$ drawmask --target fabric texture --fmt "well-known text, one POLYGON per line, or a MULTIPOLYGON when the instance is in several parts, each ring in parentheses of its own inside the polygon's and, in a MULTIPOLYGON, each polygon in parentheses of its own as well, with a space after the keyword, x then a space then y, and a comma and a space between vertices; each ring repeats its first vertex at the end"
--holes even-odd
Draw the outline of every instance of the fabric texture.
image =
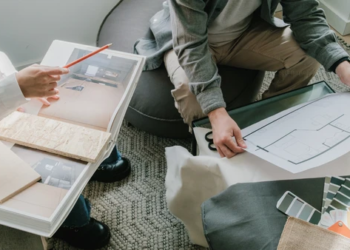
MULTIPOLYGON (((205 250, 206 248, 195 246, 191 242, 184 224, 169 211, 166 200, 165 178, 167 171, 166 159, 164 153, 164 148, 178 145, 190 150, 191 139, 168 139, 155 136, 134 127, 128 126, 124 123, 118 138, 119 150, 130 159, 133 169, 131 176, 121 182, 108 184, 93 182, 88 184, 83 193, 90 201, 92 205, 91 216, 107 224, 111 230, 111 242, 104 250, 118 249, 123 250, 132 250, 147 249, 154 250, 163 249, 186 250, 205 250)), ((189 199, 184 203, 184 207, 190 215, 183 221, 187 223, 197 221, 202 226, 200 205, 206 200, 221 192, 215 192, 216 187, 221 182, 207 182, 199 183, 200 176, 196 176, 188 185, 198 186, 198 190, 193 190, 195 200, 189 199), (214 188, 213 194, 209 197, 201 191, 202 187, 214 188), (200 199, 198 203, 193 201, 200 199), (194 217, 190 218, 193 213, 194 217)), ((333 89, 339 92, 349 91, 350 88, 344 86, 339 80, 337 76, 321 67, 315 76, 311 81, 312 83, 323 80, 327 81, 333 89)), ((49 243, 51 249, 60 250, 75 250, 62 241, 50 239, 49 243)), ((259 96, 266 90, 274 77, 274 72, 266 72, 264 83, 259 96)), ((117 45, 127 47, 124 43, 117 45)), ((350 53, 350 45, 343 44, 348 47, 350 53)), ((127 3, 131 1, 123 1, 122 3, 127 3)), ((124 39, 130 39, 127 35, 124 39)), ((145 1, 140 0, 140 4, 145 1)), ((128 29, 134 26, 130 25, 128 29)))
POLYGON ((350 249, 350 239, 323 228, 303 221, 296 218, 290 217, 287 221, 279 244, 277 250, 308 250, 312 249, 323 250, 346 250, 350 249))
POLYGON ((26 104, 27 100, 23 95, 18 83, 17 80, 15 73, 14 73, 2 79, 0 79, 0 119, 4 118, 5 117, 9 114, 14 111, 21 105, 26 104))
POLYGON ((253 17, 253 14, 260 6, 262 2, 261 0, 254 0, 250 1, 240 0, 234 1, 228 1, 225 7, 217 18, 209 25, 208 30, 208 41, 211 46, 216 47, 220 47, 235 40, 248 28, 253 17))
MULTIPOLYGON (((286 191, 290 191, 317 209, 321 208, 323 193, 324 178, 317 178, 315 179, 309 179, 267 182, 253 183, 242 183, 231 186, 221 193, 209 199, 202 204, 202 216, 205 234, 208 242, 212 250, 251 249, 257 250, 264 249, 276 250, 287 218, 287 216, 277 210, 276 207, 277 202, 286 191)), ((316 248, 308 248, 311 250, 316 248)))

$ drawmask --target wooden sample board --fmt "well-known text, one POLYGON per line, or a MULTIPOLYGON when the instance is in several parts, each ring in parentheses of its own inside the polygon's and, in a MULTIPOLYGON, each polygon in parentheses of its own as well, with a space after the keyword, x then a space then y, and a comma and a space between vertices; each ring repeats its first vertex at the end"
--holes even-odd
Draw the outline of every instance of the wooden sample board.
POLYGON ((6 201, 19 193, 34 184, 41 179, 41 176, 26 163, 7 147, 2 143, 0 141, 0 204, 6 201))
POLYGON ((60 155, 71 158, 89 162, 95 162, 105 147, 112 134, 105 132, 55 120, 19 112, 15 112, 0 121, 0 140, 8 141, 20 145, 60 155))

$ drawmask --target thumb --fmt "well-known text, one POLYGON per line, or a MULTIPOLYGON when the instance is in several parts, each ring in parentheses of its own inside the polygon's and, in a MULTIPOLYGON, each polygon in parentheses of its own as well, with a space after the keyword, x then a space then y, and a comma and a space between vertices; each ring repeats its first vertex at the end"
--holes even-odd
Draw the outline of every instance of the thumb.
POLYGON ((246 148, 247 147, 243 138, 242 139, 241 131, 239 130, 235 130, 234 133, 234 137, 235 135, 236 142, 238 145, 239 146, 242 148, 246 148))
POLYGON ((50 102, 45 98, 38 98, 39 101, 45 105, 43 106, 50 106, 50 102))

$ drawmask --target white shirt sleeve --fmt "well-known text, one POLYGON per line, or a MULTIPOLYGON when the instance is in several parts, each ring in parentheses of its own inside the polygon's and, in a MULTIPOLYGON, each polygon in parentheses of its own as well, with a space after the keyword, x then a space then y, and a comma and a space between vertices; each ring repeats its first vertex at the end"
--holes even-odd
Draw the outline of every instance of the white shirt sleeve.
POLYGON ((20 106, 27 102, 27 99, 24 97, 22 92, 17 81, 17 79, 15 73, 13 73, 0 81, 0 120, 5 117, 9 114, 14 111, 20 106))

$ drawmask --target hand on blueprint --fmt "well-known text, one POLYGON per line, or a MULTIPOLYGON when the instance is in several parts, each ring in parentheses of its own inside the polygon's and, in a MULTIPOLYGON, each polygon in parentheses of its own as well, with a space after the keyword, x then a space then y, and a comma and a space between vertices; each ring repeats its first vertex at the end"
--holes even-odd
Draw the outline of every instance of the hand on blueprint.
POLYGON ((350 86, 350 63, 347 61, 340 63, 339 65, 336 69, 336 72, 339 77, 343 83, 347 85, 348 86, 350 86))
POLYGON ((64 68, 43 66, 37 65, 32 65, 18 72, 16 75, 18 83, 23 94, 26 98, 37 97, 47 97, 54 96, 58 94, 58 90, 56 89, 57 83, 60 79, 60 75, 69 73, 69 70, 64 68))
POLYGON ((247 148, 241 134, 241 130, 233 119, 228 115, 227 111, 223 108, 219 108, 209 113, 209 118, 212 126, 213 132, 213 137, 214 143, 221 157, 231 158, 237 154, 245 151, 241 148, 247 148), (232 138, 234 136, 238 143, 236 144, 232 138))

